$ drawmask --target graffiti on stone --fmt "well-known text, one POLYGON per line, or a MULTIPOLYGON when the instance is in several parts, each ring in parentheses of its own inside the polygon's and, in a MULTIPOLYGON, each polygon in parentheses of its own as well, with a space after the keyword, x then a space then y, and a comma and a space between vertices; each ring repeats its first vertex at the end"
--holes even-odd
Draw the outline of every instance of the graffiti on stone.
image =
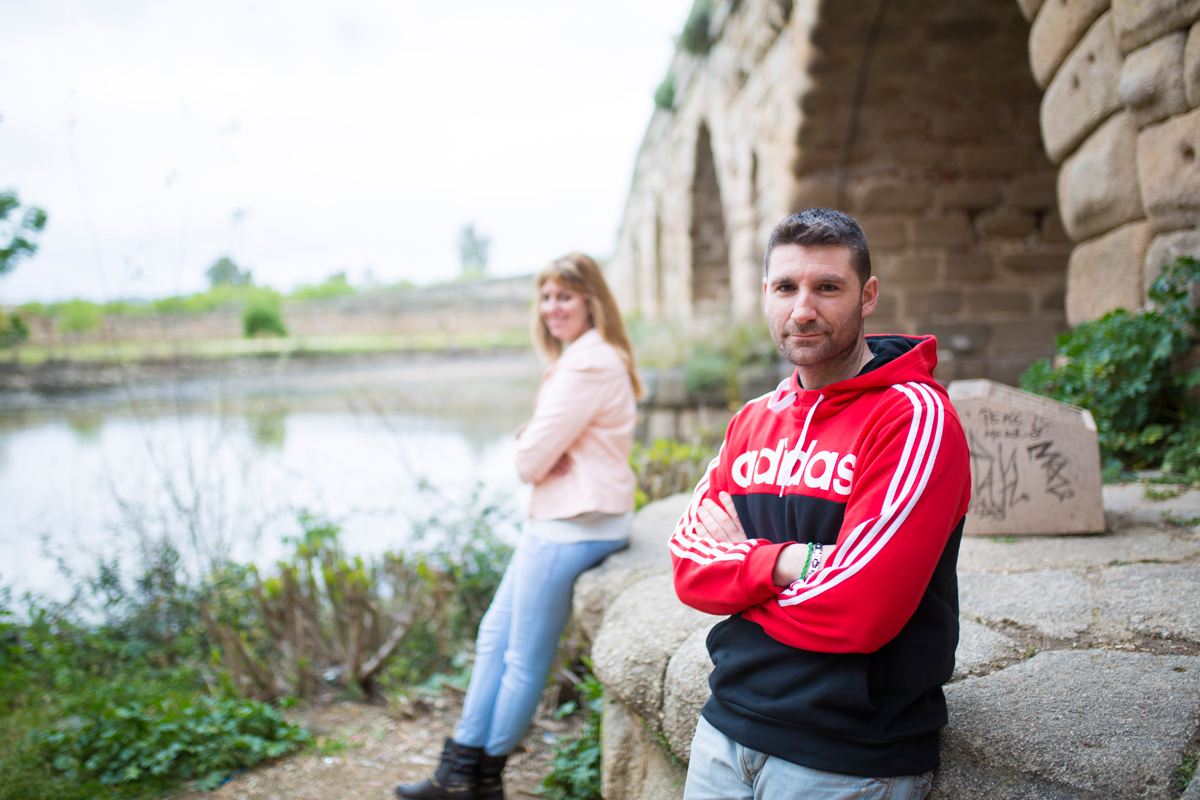
POLYGON ((969 431, 968 440, 972 464, 973 488, 970 512, 999 522, 1005 520, 1013 507, 1030 501, 1032 492, 1044 492, 1061 502, 1076 496, 1067 469, 1072 462, 1045 436, 1052 423, 1036 414, 1012 409, 998 410, 986 406, 979 409, 976 418, 982 425, 969 431))
POLYGON ((990 535, 1099 532, 1105 529, 1099 470, 1099 450, 1095 425, 1088 412, 987 380, 970 380, 953 382, 948 390, 961 420, 969 449, 972 493, 963 533, 970 535, 990 535))
POLYGON ((1033 459, 1043 468, 1045 476, 1045 491, 1057 497, 1060 502, 1075 496, 1070 480, 1063 474, 1066 467, 1070 464, 1070 460, 1061 453, 1053 449, 1055 444, 1051 441, 1041 443, 1028 446, 1027 450, 1033 459))

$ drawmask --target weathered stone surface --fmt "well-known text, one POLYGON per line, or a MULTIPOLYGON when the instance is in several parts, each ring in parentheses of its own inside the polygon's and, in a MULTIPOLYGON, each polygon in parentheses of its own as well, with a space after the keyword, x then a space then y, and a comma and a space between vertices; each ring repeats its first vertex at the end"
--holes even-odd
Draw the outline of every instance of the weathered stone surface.
POLYGON ((1074 48, 1050 83, 1041 103, 1040 116, 1043 138, 1048 156, 1053 163, 1059 163, 1102 121, 1119 108, 1121 103, 1117 88, 1122 68, 1122 58, 1112 31, 1111 14, 1105 12, 1090 28, 1078 46, 1074 48))
POLYGON ((961 619, 959 641, 955 656, 955 667, 952 680, 959 680, 976 673, 992 671, 994 662, 1015 657, 1019 652, 1017 642, 981 624, 968 619, 961 619))
POLYGON ((1194 729, 1200 705, 1200 658, 1100 651, 1074 652, 1045 652, 989 676, 962 681, 946 688, 951 723, 942 733, 942 764, 930 799, 967 798, 1071 798, 1116 797, 1174 798, 1171 776, 1194 729))
POLYGON ((941 290, 911 290, 905 294, 905 309, 910 316, 919 317, 941 314, 950 314, 956 312, 961 304, 961 293, 957 291, 941 290))
POLYGON ((1008 270, 1020 273, 1064 273, 1068 264, 1069 253, 1062 250, 1047 250, 1030 252, 1012 252, 1004 254, 1000 260, 1002 265, 1008 270))
POLYGON ((573 595, 574 616, 584 631, 593 641, 599 632, 605 612, 622 591, 645 577, 671 571, 671 562, 667 542, 677 522, 690 500, 690 495, 678 494, 646 505, 635 517, 631 532, 629 547, 610 556, 598 566, 581 574, 576 582, 573 595))
POLYGON ((965 215, 959 214, 953 214, 942 217, 916 219, 913 223, 914 244, 921 246, 963 246, 969 244, 971 240, 971 232, 970 225, 965 215))
POLYGON ((1037 220, 1033 214, 1023 213, 1015 209, 999 209, 994 212, 979 218, 979 230, 986 237, 1023 238, 1037 230, 1037 220))
POLYGON ((601 727, 602 758, 601 765, 601 793, 606 800, 679 800, 682 796, 686 769, 681 763, 671 757, 650 737, 640 719, 618 700, 607 696, 602 710, 601 727))
POLYGON ((1010 145, 989 145, 985 146, 962 146, 954 149, 954 160, 957 167, 967 174, 985 176, 1003 176, 1014 175, 1028 168, 1030 164, 1032 153, 1026 148, 1010 145))
POLYGON ((1030 626, 1049 636, 1071 640, 1086 632, 1107 642, 1126 643, 1142 636, 1200 642, 1200 564, 1181 563, 1173 564, 1134 564, 1081 571, 1056 569, 1016 573, 960 573, 960 612, 963 618, 995 624, 1009 620, 1021 626, 1030 626))
POLYGON ((943 207, 949 210, 981 210, 998 204, 1002 196, 1000 184, 993 181, 968 181, 946 185, 942 190, 942 201, 943 207))
POLYGON ((1043 4, 1031 26, 1029 44, 1030 63, 1034 77, 1039 87, 1046 88, 1063 61, 1093 23, 1109 6, 1108 0, 1060 0, 1043 4))
POLYGON ((1193 229, 1160 234, 1152 240, 1147 250, 1144 263, 1144 289, 1147 295, 1152 284, 1162 273, 1162 267, 1171 263, 1180 256, 1188 255, 1200 259, 1200 230, 1193 229))
POLYGON ((1062 224, 1061 217, 1056 210, 1045 215, 1042 226, 1042 237, 1043 241, 1049 244, 1056 244, 1067 243, 1071 241, 1062 224))
POLYGON ((1047 570, 1006 575, 1001 573, 959 573, 960 617, 998 625, 1008 620, 1023 626, 1032 626, 1045 635, 1063 639, 1073 639, 1088 630, 1099 611, 1099 604, 1092 590, 1092 585, 1082 574, 1065 570, 1047 570))
POLYGON ((1105 524, 1101 502, 1099 447, 1095 425, 1089 412, 987 380, 953 382, 948 390, 962 423, 971 452, 972 496, 964 532, 969 535, 1103 532, 1105 524))
MULTIPOLYGON (((1190 490, 1186 487, 1160 487, 1171 489, 1175 496, 1163 499, 1146 498, 1146 488, 1139 483, 1109 485, 1104 487, 1104 502, 1110 530, 1121 531, 1138 527, 1161 528, 1164 524, 1164 514, 1185 518, 1200 517, 1200 490, 1190 490)), ((1130 561, 1138 559, 1121 558, 1117 560, 1130 561)))
MULTIPOLYGON (((993 344, 997 354, 1005 355, 1016 353, 1041 352, 1052 355, 1056 337, 1066 327, 1063 323, 1053 319, 1026 319, 992 323, 993 333, 993 344)), ((1015 383, 1015 379, 1028 363, 1028 359, 1017 369, 1010 384, 1015 383)))
POLYGON ((858 220, 864 232, 871 250, 899 248, 904 246, 907 238, 905 221, 901 218, 893 217, 865 217, 858 220))
POLYGON ((930 187, 922 185, 898 184, 876 184, 864 188, 860 202, 861 210, 868 212, 919 211, 931 206, 933 199, 933 192, 930 187))
POLYGON ((1200 16, 1200 0, 1113 0, 1112 4, 1115 32, 1123 52, 1128 53, 1147 44, 1166 33, 1185 28, 1200 16))
POLYGON ((1121 68, 1118 89, 1121 101, 1131 112, 1134 124, 1139 129, 1173 115, 1185 112, 1189 109, 1186 94, 1183 70, 1186 35, 1182 30, 1163 37, 1129 54, 1121 68))
POLYGON ((1050 172, 1021 177, 1014 180, 1010 190, 1009 205, 1023 210, 1044 211, 1050 211, 1056 209, 1057 205, 1056 188, 1056 173, 1050 172))
POLYGON ((1017 0, 1019 6, 1023 15, 1027 21, 1032 21, 1043 4, 1044 0, 1017 0))
POLYGON ((971 537, 964 540, 960 550, 959 569, 964 572, 1014 573, 1034 570, 1072 568, 1082 569, 1103 567, 1113 562, 1132 563, 1143 561, 1177 562, 1200 556, 1200 537, 1180 535, 1177 531, 1163 529, 1160 519, 1151 524, 1122 530, 1113 534, 1094 536, 1017 538, 1013 537, 971 537))
POLYGON ((1200 105, 1200 21, 1191 27, 1185 46, 1184 68, 1185 95, 1190 107, 1194 108, 1200 105))
POLYGON ((1200 641, 1200 565, 1192 563, 1174 564, 1150 564, 1146 563, 1111 568, 1103 571, 1096 587, 1103 610, 1092 628, 1101 636, 1112 639, 1122 639, 1134 634, 1170 640, 1200 641))
POLYGON ((1117 308, 1123 308, 1134 314, 1143 304, 1142 266, 1154 231, 1147 220, 1128 224, 1102 236, 1079 244, 1072 252, 1068 270, 1068 288, 1066 302, 1068 322, 1073 326, 1089 320, 1096 319, 1117 308))
POLYGON ((1111 117, 1087 138, 1074 154, 1066 159, 1059 174, 1058 194, 1063 224, 1069 235, 1076 241, 1088 239, 1145 216, 1139 184, 1139 166, 1132 156, 1138 149, 1138 140, 1128 112, 1121 112, 1111 117))
POLYGON ((662 731, 673 752, 685 761, 690 759, 690 746, 701 711, 711 694, 707 681, 713 666, 707 650, 706 639, 713 625, 709 625, 693 631, 675 653, 668 664, 665 681, 662 721, 662 731))
POLYGON ((973 312, 991 312, 998 311, 1025 312, 1031 310, 1032 302, 1029 291, 1020 289, 982 289, 967 292, 967 310, 973 312))
POLYGON ((990 254, 984 253, 950 253, 945 256, 945 275, 948 280, 967 281, 981 281, 992 277, 994 273, 994 261, 990 254))
POLYGON ((715 618, 685 606, 677 600, 670 573, 645 578, 622 591, 606 612, 593 645, 592 657, 597 677, 610 688, 634 711, 657 726, 661 721, 663 677, 668 660, 693 630, 711 624, 715 618))
POLYGON ((1159 230, 1166 230, 1194 227, 1200 217, 1200 165, 1197 161, 1197 154, 1200 150, 1200 108, 1146 128, 1137 136, 1137 169, 1140 180, 1140 195, 1144 201, 1146 214, 1159 230))

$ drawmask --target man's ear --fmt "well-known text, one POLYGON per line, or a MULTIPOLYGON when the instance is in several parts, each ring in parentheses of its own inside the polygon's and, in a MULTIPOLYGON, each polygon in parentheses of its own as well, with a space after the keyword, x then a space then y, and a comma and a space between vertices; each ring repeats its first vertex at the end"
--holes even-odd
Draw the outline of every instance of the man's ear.
POLYGON ((871 276, 864 285, 862 291, 862 316, 864 319, 873 313, 877 304, 879 290, 877 277, 871 276))

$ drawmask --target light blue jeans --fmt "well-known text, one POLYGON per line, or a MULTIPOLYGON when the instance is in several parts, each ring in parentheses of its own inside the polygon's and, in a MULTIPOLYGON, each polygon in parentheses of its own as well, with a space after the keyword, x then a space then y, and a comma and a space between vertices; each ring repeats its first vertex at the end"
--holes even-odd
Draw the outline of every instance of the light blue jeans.
POLYGON ((885 778, 866 778, 829 773, 805 767, 743 747, 727 737, 701 717, 692 744, 683 800, 922 800, 930 793, 933 773, 885 778))
POLYGON ((539 704, 563 629, 571 613, 573 586, 578 575, 626 545, 628 540, 561 543, 543 540, 527 532, 523 533, 494 598, 481 623, 477 639, 475 660, 462 714, 454 733, 454 740, 469 746, 483 746, 488 755, 510 754, 522 738, 539 704))

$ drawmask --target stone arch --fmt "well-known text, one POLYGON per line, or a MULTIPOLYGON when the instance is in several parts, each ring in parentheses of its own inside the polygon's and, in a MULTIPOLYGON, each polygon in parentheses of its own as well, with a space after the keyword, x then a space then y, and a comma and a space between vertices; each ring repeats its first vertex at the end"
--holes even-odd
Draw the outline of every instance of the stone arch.
POLYGON ((692 313, 696 316, 727 314, 730 301, 730 276, 728 239, 725 215, 713 152, 710 132, 707 123, 701 121, 697 135, 691 197, 692 215, 690 228, 692 313))
POLYGON ((1056 214, 1055 169, 1043 152, 1039 121, 1040 91, 1031 74, 1028 57, 1029 26, 1013 0, 958 0, 952 3, 930 3, 925 0, 866 0, 846 3, 825 0, 811 34, 810 85, 803 97, 795 173, 799 188, 794 206, 837 205, 857 217, 866 231, 883 291, 877 315, 868 320, 868 331, 936 334, 941 348, 939 379, 985 377, 1011 383, 1033 359, 1052 354, 1055 335, 1065 329, 1064 292, 1070 245, 1056 214))

